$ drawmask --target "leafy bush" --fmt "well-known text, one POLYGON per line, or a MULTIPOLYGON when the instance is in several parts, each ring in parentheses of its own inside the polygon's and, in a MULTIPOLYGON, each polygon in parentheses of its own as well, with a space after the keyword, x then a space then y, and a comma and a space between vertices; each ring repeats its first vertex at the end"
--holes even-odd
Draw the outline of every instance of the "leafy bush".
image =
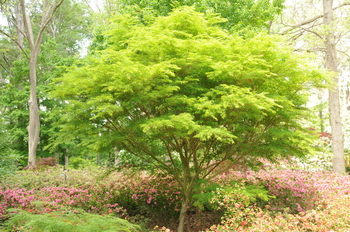
POLYGON ((45 187, 56 186, 74 187, 89 186, 98 183, 100 178, 106 170, 96 167, 91 167, 84 169, 77 170, 73 169, 66 170, 61 166, 56 166, 54 167, 50 167, 46 169, 28 170, 24 170, 16 172, 15 175, 10 176, 6 176, 1 184, 2 187, 10 189, 16 188, 33 189, 40 189, 45 187))
POLYGON ((227 207, 226 215, 221 224, 212 226, 209 231, 219 232, 224 231, 294 231, 347 231, 350 227, 350 203, 349 199, 350 195, 350 177, 337 175, 329 172, 312 172, 285 170, 271 170, 269 171, 252 172, 244 174, 240 173, 236 175, 232 175, 231 178, 238 179, 244 176, 247 182, 266 184, 270 194, 274 194, 275 198, 270 198, 268 204, 264 207, 259 207, 256 205, 248 205, 243 202, 250 202, 241 195, 242 199, 238 197, 234 198, 232 194, 221 200, 221 204, 227 207), (293 200, 287 200, 288 196, 293 200))
POLYGON ((220 187, 220 185, 216 183, 212 183, 207 180, 200 179, 202 180, 198 180, 194 187, 194 193, 192 197, 193 202, 193 206, 202 211, 205 210, 213 210, 215 206, 213 206, 211 201, 216 194, 216 190, 220 187))
POLYGON ((69 167, 75 169, 84 169, 89 167, 93 167, 96 166, 95 160, 85 159, 81 157, 70 157, 69 160, 69 167))
MULTIPOLYGON (((246 210, 249 212, 249 223, 245 220, 239 227, 240 231, 249 231, 256 232, 265 231, 263 232, 282 231, 290 232, 299 231, 308 231, 312 232, 327 231, 347 231, 350 227, 350 200, 348 195, 342 195, 344 196, 332 197, 324 200, 323 203, 327 206, 319 206, 314 209, 303 212, 299 212, 298 214, 291 214, 287 212, 277 212, 255 208, 256 209, 250 208, 246 210)), ((233 221, 225 221, 220 225, 212 226, 209 231, 221 232, 222 231, 231 231, 235 228, 229 223, 233 221)))
POLYGON ((24 231, 29 232, 46 231, 67 232, 65 231, 78 232, 86 231, 84 232, 109 231, 132 232, 142 231, 140 227, 132 224, 122 219, 106 215, 105 216, 90 214, 81 210, 77 210, 73 212, 68 210, 53 212, 49 214, 35 214, 21 210, 15 210, 12 217, 4 224, 4 231, 24 231))
POLYGON ((233 230, 240 229, 248 224, 252 224, 254 219, 252 216, 261 210, 257 203, 258 201, 265 202, 269 201, 273 197, 269 195, 268 191, 261 186, 257 185, 247 185, 243 182, 236 182, 232 181, 229 184, 217 190, 217 194, 213 198, 212 203, 217 204, 219 209, 225 209, 224 217, 222 219, 222 225, 214 226, 215 229, 221 231, 225 231, 228 229, 233 230))
POLYGON ((129 216, 138 217, 142 216, 151 217, 169 217, 176 216, 180 205, 180 194, 179 189, 174 181, 170 181, 168 177, 152 176, 147 175, 140 172, 136 173, 125 170, 124 173, 116 172, 111 173, 107 178, 100 179, 104 172, 99 169, 70 170, 65 173, 62 169, 54 168, 50 168, 45 170, 31 170, 18 172, 18 175, 7 179, 7 183, 3 184, 3 188, 0 192, 0 199, 2 200, 0 212, 0 218, 5 214, 6 209, 17 207, 24 209, 31 209, 31 203, 34 201, 40 201, 45 202, 45 206, 42 210, 32 209, 38 213, 46 213, 59 210, 62 205, 68 205, 77 208, 83 209, 87 212, 102 214, 113 213, 121 217, 129 218, 129 216))
POLYGON ((19 163, 21 159, 20 155, 13 153, 10 151, 6 152, 6 153, 1 150, 1 146, 0 149, 0 175, 1 181, 2 183, 4 179, 5 180, 7 175, 11 175, 17 171, 18 169, 19 163))
POLYGON ((296 213, 308 210, 314 209, 325 199, 326 199, 332 195, 340 195, 349 193, 349 188, 350 180, 348 176, 342 176, 329 172, 317 172, 297 170, 272 170, 268 171, 262 171, 255 173, 251 173, 251 177, 247 178, 255 178, 266 186, 271 195, 276 197, 270 201, 271 209, 279 211, 284 211, 285 208, 288 208, 290 213, 296 213))
POLYGON ((50 167, 53 167, 57 165, 57 161, 56 158, 52 157, 48 157, 46 158, 39 158, 35 165, 31 167, 28 166, 23 169, 25 170, 29 169, 34 170, 42 170, 46 169, 50 167))

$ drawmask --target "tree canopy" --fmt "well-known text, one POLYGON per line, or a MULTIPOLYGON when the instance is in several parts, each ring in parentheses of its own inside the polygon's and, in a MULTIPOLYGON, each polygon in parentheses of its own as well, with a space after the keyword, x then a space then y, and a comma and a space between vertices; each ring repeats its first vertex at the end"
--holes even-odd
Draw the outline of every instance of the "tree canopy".
POLYGON ((117 147, 139 157, 167 171, 178 181, 183 191, 183 201, 182 210, 186 211, 195 182, 199 179, 210 178, 218 172, 221 163, 228 161, 231 165, 235 164, 258 165, 260 157, 275 161, 280 157, 303 156, 313 150, 313 134, 302 124, 309 115, 306 107, 308 90, 314 86, 321 86, 325 79, 323 72, 308 64, 307 58, 292 51, 280 37, 260 33, 251 38, 244 38, 236 34, 230 34, 217 25, 225 20, 210 12, 204 14, 195 11, 193 7, 180 7, 166 17, 158 17, 152 24, 144 25, 138 18, 128 15, 119 15, 113 19, 104 35, 107 41, 106 48, 95 52, 81 60, 62 77, 57 79, 52 96, 66 103, 62 108, 57 108, 55 113, 62 116, 58 124, 61 130, 51 147, 78 138, 93 149, 101 149, 105 147, 117 147))
POLYGON ((158 16, 166 16, 174 9, 180 6, 193 6, 198 11, 203 12, 212 12, 217 13, 222 17, 227 19, 227 21, 221 23, 221 26, 226 29, 253 31, 265 30, 269 28, 271 23, 276 15, 280 14, 283 8, 284 0, 203 0, 200 1, 196 0, 156 0, 158 1, 151 0, 147 1, 133 0, 108 0, 109 4, 107 8, 111 11, 126 12, 132 13, 139 16, 141 20, 147 20, 150 15, 154 14, 158 16))

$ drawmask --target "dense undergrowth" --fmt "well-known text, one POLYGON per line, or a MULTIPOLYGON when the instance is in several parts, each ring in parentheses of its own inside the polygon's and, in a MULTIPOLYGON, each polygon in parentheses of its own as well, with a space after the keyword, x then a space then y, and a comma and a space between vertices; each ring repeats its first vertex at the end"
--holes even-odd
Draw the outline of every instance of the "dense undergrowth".
MULTIPOLYGON (((168 231, 176 229, 178 213, 180 207, 181 195, 178 185, 166 175, 156 174, 151 175, 142 171, 135 172, 130 169, 112 172, 106 177, 104 168, 94 167, 65 171, 60 167, 52 167, 39 170, 32 170, 20 171, 13 175, 2 177, 0 187, 0 210, 1 226, 4 231, 39 231, 45 228, 49 231, 66 231, 72 226, 81 231, 102 231, 168 231)), ((296 170, 262 170, 257 172, 251 171, 228 171, 210 181, 200 180, 196 185, 196 189, 193 199, 193 206, 188 209, 188 220, 186 224, 187 231, 343 231, 350 229, 350 179, 348 175, 340 176, 327 172, 316 172, 296 170)))

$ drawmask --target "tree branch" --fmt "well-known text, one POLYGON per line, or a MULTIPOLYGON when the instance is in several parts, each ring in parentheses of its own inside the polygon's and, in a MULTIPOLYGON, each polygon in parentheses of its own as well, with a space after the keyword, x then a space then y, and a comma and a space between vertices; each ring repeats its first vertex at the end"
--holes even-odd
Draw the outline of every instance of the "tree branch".
POLYGON ((1 29, 0 28, 0 33, 6 36, 7 37, 16 44, 17 47, 23 52, 27 59, 29 59, 29 55, 28 54, 24 49, 18 42, 17 40, 12 37, 7 33, 1 29))
MULTIPOLYGON (((324 17, 324 14, 323 14, 316 16, 310 19, 295 25, 291 25, 289 26, 290 28, 279 34, 284 35, 288 33, 296 28, 300 28, 300 27, 314 22, 315 21, 324 17)), ((349 3, 345 3, 341 4, 338 6, 333 8, 333 10, 335 10, 342 7, 350 5, 350 1, 349 3)))
POLYGON ((60 2, 53 7, 54 2, 55 4, 55 1, 50 4, 49 8, 46 13, 43 12, 42 24, 39 31, 37 38, 35 42, 35 49, 38 50, 41 43, 41 40, 45 29, 48 24, 52 19, 56 11, 64 1, 65 0, 60 0, 60 2), (48 16, 50 12, 51 11, 50 17, 48 16), (52 12, 51 10, 51 9, 52 8, 53 6, 52 12))

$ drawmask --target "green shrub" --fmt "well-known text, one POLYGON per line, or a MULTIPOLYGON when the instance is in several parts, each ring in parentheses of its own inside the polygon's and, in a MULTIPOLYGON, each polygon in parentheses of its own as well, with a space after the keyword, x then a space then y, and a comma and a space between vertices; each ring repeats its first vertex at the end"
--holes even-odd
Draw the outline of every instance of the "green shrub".
POLYGON ((70 157, 69 160, 69 168, 78 169, 85 169, 91 167, 95 167, 97 166, 94 160, 85 159, 81 157, 70 157))
POLYGON ((2 152, 0 147, 0 181, 2 182, 4 178, 5 180, 7 175, 11 175, 15 173, 18 169, 18 165, 20 161, 21 158, 20 155, 13 153, 10 152, 6 153, 2 152))
POLYGON ((216 195, 216 190, 220 188, 220 185, 215 183, 211 183, 207 180, 199 179, 201 180, 198 180, 194 187, 194 193, 192 197, 193 202, 193 206, 202 211, 207 210, 213 210, 213 206, 211 203, 212 198, 216 195))
POLYGON ((115 217, 90 214, 80 210, 69 211, 69 210, 57 212, 53 212, 49 214, 34 214, 21 210, 15 210, 12 217, 4 224, 3 231, 16 231, 20 232, 24 231, 29 232, 45 231, 49 232, 53 231, 58 232, 92 232, 101 231, 136 232, 141 231, 141 228, 137 225, 132 224, 125 220, 115 217))
POLYGON ((41 170, 27 170, 17 171, 15 175, 7 176, 3 180, 0 187, 11 189, 15 188, 34 189, 32 188, 39 189, 46 187, 56 186, 75 187, 89 186, 98 182, 100 177, 106 171, 98 167, 91 167, 77 170, 75 169, 64 170, 63 166, 56 166, 41 170))
POLYGON ((221 222, 223 225, 216 227, 214 231, 235 231, 245 226, 253 223, 254 219, 253 215, 255 215, 261 211, 261 207, 264 203, 266 204, 273 196, 269 195, 269 192, 265 188, 260 185, 246 185, 246 183, 242 182, 231 181, 228 185, 218 189, 216 195, 213 197, 212 202, 213 204, 217 204, 218 209, 221 209, 225 211, 221 222))

